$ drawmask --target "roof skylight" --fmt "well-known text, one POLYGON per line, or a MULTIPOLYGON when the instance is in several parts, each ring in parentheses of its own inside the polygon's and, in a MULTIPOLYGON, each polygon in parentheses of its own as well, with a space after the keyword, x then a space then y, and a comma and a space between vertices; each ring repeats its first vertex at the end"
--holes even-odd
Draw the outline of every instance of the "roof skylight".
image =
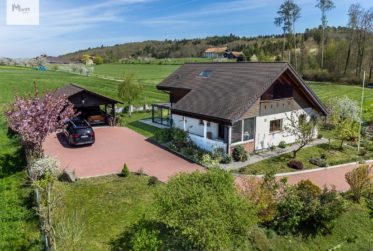
POLYGON ((201 77, 208 78, 210 75, 212 71, 213 70, 202 70, 204 71, 200 72, 198 76, 201 77))

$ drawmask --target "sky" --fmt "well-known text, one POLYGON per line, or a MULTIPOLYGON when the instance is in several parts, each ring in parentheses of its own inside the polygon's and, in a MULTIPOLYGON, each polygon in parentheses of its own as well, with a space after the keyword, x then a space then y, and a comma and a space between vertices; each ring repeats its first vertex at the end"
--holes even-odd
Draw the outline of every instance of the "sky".
MULTIPOLYGON (((282 1, 270 0, 105 0, 40 0, 40 24, 35 26, 18 26, 6 25, 6 0, 0 0, 0 57, 10 57, 14 58, 33 57, 43 54, 55 56, 86 48, 149 40, 179 39, 186 38, 202 38, 207 36, 235 34, 241 36, 250 36, 274 34, 278 34, 282 31, 272 23, 282 1)), ((302 8, 301 17, 297 22, 295 27, 297 32, 302 32, 307 28, 317 27, 320 23, 320 10, 315 8, 316 0, 294 0, 302 8)), ((336 7, 328 13, 329 25, 336 26, 345 26, 348 20, 347 12, 350 5, 357 2, 361 4, 363 8, 373 7, 373 0, 334 0, 336 7)))

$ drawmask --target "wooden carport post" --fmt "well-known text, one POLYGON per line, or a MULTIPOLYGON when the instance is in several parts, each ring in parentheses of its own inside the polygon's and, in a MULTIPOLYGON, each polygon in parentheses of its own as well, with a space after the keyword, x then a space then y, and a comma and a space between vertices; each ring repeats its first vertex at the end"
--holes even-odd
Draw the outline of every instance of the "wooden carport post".
POLYGON ((112 126, 115 126, 116 120, 115 103, 112 103, 112 115, 113 119, 112 126))

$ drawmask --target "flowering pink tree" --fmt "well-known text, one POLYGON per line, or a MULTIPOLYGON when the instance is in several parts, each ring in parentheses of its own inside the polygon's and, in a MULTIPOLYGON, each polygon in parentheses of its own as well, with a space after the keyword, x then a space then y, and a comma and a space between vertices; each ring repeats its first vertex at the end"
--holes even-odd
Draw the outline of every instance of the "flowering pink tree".
POLYGON ((64 127, 64 121, 70 118, 74 115, 73 105, 69 102, 66 96, 54 96, 53 93, 47 93, 43 96, 39 96, 36 89, 34 96, 16 97, 14 103, 12 103, 10 107, 5 113, 9 127, 20 135, 23 144, 29 157, 34 156, 39 157, 43 154, 42 144, 48 134, 56 131, 64 127))

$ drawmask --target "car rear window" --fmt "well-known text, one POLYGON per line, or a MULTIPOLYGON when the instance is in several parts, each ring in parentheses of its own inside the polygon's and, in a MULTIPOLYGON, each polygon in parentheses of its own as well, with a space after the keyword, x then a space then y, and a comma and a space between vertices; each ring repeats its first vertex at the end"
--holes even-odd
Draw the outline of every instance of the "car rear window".
POLYGON ((92 133, 92 129, 88 128, 85 128, 81 129, 77 129, 76 133, 79 134, 91 134, 92 133))

